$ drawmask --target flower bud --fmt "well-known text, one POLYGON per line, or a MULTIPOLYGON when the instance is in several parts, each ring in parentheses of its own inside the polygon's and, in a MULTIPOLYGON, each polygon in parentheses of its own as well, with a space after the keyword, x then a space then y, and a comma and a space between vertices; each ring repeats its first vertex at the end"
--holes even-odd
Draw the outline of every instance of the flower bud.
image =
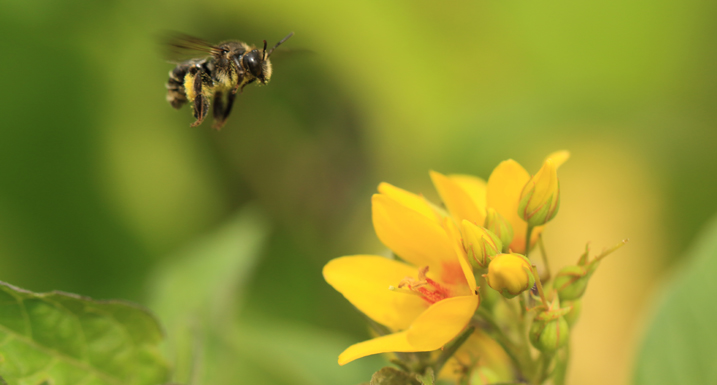
POLYGON ((558 272, 553 283, 553 287, 557 291, 561 301, 568 301, 580 299, 585 291, 589 280, 597 268, 601 260, 627 243, 626 239, 614 246, 605 250, 593 259, 589 261, 589 248, 587 245, 584 253, 580 257, 576 266, 566 266, 558 272))
POLYGON ((564 317, 570 327, 572 327, 577 321, 581 312, 582 308, 582 301, 580 299, 572 301, 567 301, 563 302, 563 306, 571 309, 564 317))
POLYGON ((550 157, 544 163, 541 169, 525 185, 521 193, 518 211, 519 216, 527 222, 531 226, 538 226, 546 224, 549 221, 557 214, 560 201, 560 195, 559 182, 557 176, 557 169, 550 157))
POLYGON ((494 234, 490 231, 482 227, 478 226, 467 220, 463 220, 461 224, 463 239, 463 245, 471 263, 474 267, 483 268, 487 267, 491 259, 496 255, 501 253, 502 247, 501 240, 494 234))
POLYGON ((553 286, 557 291, 561 301, 570 301, 580 299, 585 291, 590 278, 597 267, 598 263, 592 263, 584 266, 566 266, 559 271, 554 279, 553 286))
POLYGON ((540 312, 534 319, 529 332, 529 338, 532 345, 537 349, 544 352, 554 352, 565 345, 569 339, 569 326, 564 316, 570 311, 570 308, 559 308, 555 310, 550 309, 540 312))
POLYGON ((535 283, 535 279, 528 259, 522 255, 513 253, 514 254, 498 254, 490 263, 488 269, 488 273, 484 276, 489 286, 500 293, 506 298, 510 299, 524 291, 530 289, 535 283))
POLYGON ((485 223, 485 227, 496 235, 501 240, 502 244, 505 248, 508 248, 512 241, 514 236, 512 225, 501 215, 493 208, 488 208, 485 223))

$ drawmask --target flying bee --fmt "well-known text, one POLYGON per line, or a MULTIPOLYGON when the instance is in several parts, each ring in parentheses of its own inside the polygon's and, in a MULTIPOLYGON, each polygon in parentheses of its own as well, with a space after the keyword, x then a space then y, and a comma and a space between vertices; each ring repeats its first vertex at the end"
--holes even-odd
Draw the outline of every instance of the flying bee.
POLYGON ((259 50, 255 47, 240 41, 227 41, 214 45, 197 38, 186 36, 175 37, 170 43, 171 48, 183 51, 209 53, 208 57, 191 59, 176 63, 176 67, 169 72, 169 78, 166 85, 167 91, 167 100, 175 109, 179 109, 186 103, 191 103, 193 116, 197 119, 191 126, 199 126, 207 116, 211 100, 213 99, 213 113, 214 121, 213 128, 220 129, 225 123, 231 111, 237 91, 243 91, 244 86, 258 81, 261 86, 268 83, 272 74, 272 66, 269 58, 276 48, 293 36, 293 31, 267 51, 267 41, 263 40, 263 49, 259 50))

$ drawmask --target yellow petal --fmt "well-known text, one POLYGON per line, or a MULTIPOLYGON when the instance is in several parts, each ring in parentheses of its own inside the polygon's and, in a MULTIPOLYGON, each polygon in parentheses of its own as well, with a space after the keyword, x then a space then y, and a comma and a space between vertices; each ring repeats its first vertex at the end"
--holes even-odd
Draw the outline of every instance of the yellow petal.
POLYGON ((463 276, 452 243, 446 232, 440 224, 382 194, 374 194, 372 198, 372 214, 374 227, 378 238, 401 258, 418 267, 429 266, 431 271, 447 283, 452 282, 444 280, 454 276, 457 269, 459 276, 463 276))
POLYGON ((378 187, 378 191, 382 194, 388 196, 407 207, 412 209, 432 219, 436 218, 434 212, 423 197, 392 185, 383 181, 378 187))
POLYGON ((325 280, 345 297, 362 312, 377 322, 395 330, 402 330, 408 328, 415 318, 428 307, 428 303, 417 296, 389 290, 389 286, 398 286, 399 282, 408 276, 417 276, 417 268, 403 263, 378 256, 364 255, 358 255, 333 259, 324 266, 323 273, 325 280))
POLYGON ((406 337, 407 332, 400 332, 376 338, 352 345, 339 355, 338 361, 339 365, 343 365, 359 358, 374 354, 393 352, 415 352, 414 347, 409 344, 406 337))
POLYGON ((479 302, 479 296, 475 295, 448 298, 432 305, 418 317, 407 331, 407 339, 411 346, 418 351, 429 351, 439 349, 458 335, 468 323, 474 314, 479 302))
POLYGON ((453 179, 434 171, 430 171, 430 175, 433 182, 448 210, 458 224, 464 219, 480 225, 482 225, 485 219, 485 212, 479 208, 475 201, 463 188, 460 184, 453 179))
POLYGON ((467 324, 474 313, 479 303, 479 299, 477 295, 454 297, 440 301, 430 307, 417 318, 408 330, 376 338, 353 345, 340 354, 338 362, 342 365, 359 358, 374 354, 393 352, 410 352, 429 351, 438 349, 456 337, 467 324))
POLYGON ((562 151, 557 151, 550 154, 546 159, 546 162, 548 159, 552 161, 555 168, 559 168, 564 162, 568 160, 570 156, 570 152, 566 150, 560 150, 562 151))
MULTIPOLYGON (((494 170, 488 180, 486 196, 487 207, 492 207, 506 219, 512 225, 514 232, 514 237, 510 247, 513 252, 523 253, 525 249, 525 239, 527 228, 527 223, 518 216, 518 207, 522 190, 526 183, 530 180, 530 176, 526 170, 519 164, 512 159, 501 162, 494 170)), ((534 231, 535 237, 540 231, 534 231)))
POLYGON ((457 174, 452 174, 447 176, 464 189, 468 194, 482 213, 485 213, 486 209, 486 182, 482 179, 471 175, 457 174))

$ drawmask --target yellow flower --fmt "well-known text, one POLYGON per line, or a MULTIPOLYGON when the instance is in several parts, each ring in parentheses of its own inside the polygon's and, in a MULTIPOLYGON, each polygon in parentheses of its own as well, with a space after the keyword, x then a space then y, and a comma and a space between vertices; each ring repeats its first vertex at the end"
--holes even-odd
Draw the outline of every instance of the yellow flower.
POLYGON ((535 281, 530 264, 526 257, 518 254, 500 254, 493 259, 488 267, 488 273, 484 275, 489 286, 500 293, 507 298, 511 298, 530 288, 534 285, 535 281))
MULTIPOLYGON (((483 227, 485 221, 487 208, 492 208, 512 225, 514 237, 508 248, 514 252, 525 253, 527 223, 517 214, 522 191, 531 178, 529 173, 519 164, 513 160, 509 159, 500 163, 493 171, 489 178, 487 183, 478 177, 466 175, 444 175, 437 172, 431 171, 431 177, 435 186, 452 217, 460 224, 464 219, 483 227)), ((558 151, 548 156, 554 166, 558 167, 569 158, 569 153, 565 151, 558 151)), ((531 244, 535 242, 544 227, 538 226, 533 229, 531 244)))
POLYGON ((394 333, 352 345, 340 354, 338 362, 342 365, 364 356, 381 353, 430 351, 439 349, 458 335, 466 326, 479 304, 479 297, 476 293, 476 281, 462 247, 460 233, 451 220, 444 217, 421 197, 383 182, 379 187, 380 194, 375 194, 372 199, 372 212, 374 227, 379 239, 406 263, 373 255, 361 255, 341 257, 331 261, 322 269, 326 281, 342 294, 357 308, 375 321, 390 328, 394 333))

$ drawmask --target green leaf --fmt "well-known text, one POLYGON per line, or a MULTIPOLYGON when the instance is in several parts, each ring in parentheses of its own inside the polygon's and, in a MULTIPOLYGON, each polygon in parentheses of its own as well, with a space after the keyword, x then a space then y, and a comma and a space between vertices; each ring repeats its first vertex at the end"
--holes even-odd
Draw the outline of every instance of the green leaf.
POLYGON ((167 380, 168 368, 157 347, 163 336, 156 319, 145 309, 130 303, 119 301, 98 301, 68 293, 56 292, 37 294, 0 282, 0 376, 14 385, 34 385, 46 382, 53 385, 156 385, 167 380))
POLYGON ((715 305, 717 291, 717 220, 713 220, 706 228, 686 256, 691 258, 690 262, 667 289, 645 337, 639 354, 634 378, 637 385, 684 384, 702 384, 713 383, 717 377, 717 367, 714 360, 717 355, 717 309, 715 305))
POLYGON ((232 359, 232 353, 223 341, 233 328, 233 318, 241 296, 243 285, 252 272, 268 233, 268 224, 263 214, 253 206, 247 206, 219 229, 194 243, 182 252, 169 258, 167 262, 158 269, 152 280, 151 303, 168 331, 168 350, 176 369, 173 375, 173 381, 181 383, 219 385, 223 383, 207 381, 207 377, 219 371, 215 357, 232 359))

